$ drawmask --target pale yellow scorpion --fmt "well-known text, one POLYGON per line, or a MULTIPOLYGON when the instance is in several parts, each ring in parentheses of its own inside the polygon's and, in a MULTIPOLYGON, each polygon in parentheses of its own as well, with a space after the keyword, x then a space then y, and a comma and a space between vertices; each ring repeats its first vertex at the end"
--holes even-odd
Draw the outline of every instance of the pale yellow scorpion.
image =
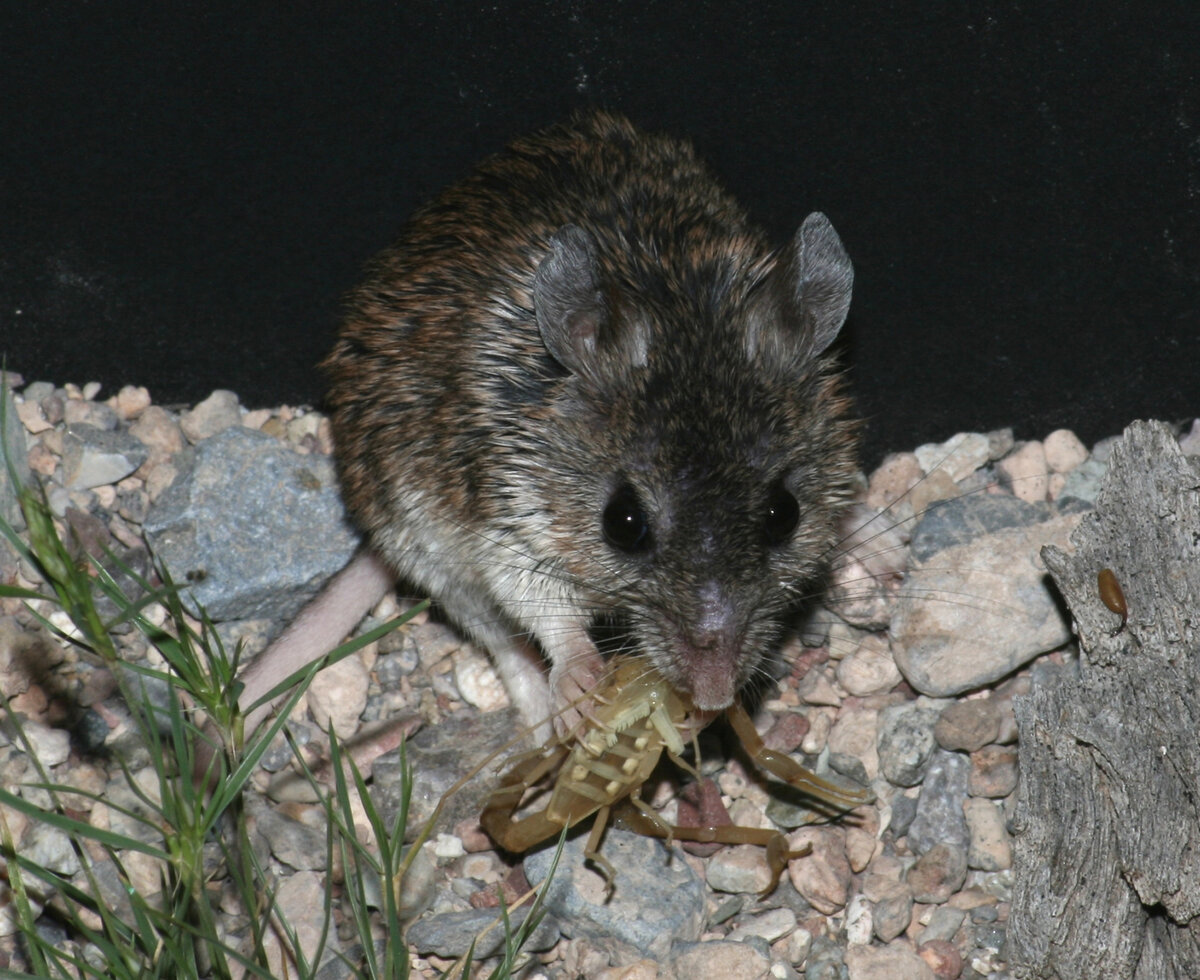
MULTIPOLYGON (((626 827, 646 835, 688 841, 764 845, 772 879, 762 895, 772 892, 789 860, 809 853, 810 846, 792 851, 785 836, 777 830, 736 826, 679 827, 667 823, 639 796, 664 751, 677 765, 699 778, 699 772, 680 757, 685 746, 713 716, 696 713, 689 698, 673 689, 656 669, 639 658, 618 658, 608 683, 591 695, 593 703, 583 729, 553 739, 544 747, 519 757, 490 797, 481 815, 481 824, 492 839, 509 851, 519 853, 596 813, 585 853, 604 873, 611 890, 614 877, 613 867, 598 851, 613 806, 628 801, 619 818, 626 827), (544 807, 518 819, 513 818, 530 788, 549 776, 555 780, 549 800, 544 807)), ((786 755, 767 748, 738 699, 724 713, 749 756, 758 766, 838 813, 873 801, 870 790, 845 788, 819 777, 786 755)))

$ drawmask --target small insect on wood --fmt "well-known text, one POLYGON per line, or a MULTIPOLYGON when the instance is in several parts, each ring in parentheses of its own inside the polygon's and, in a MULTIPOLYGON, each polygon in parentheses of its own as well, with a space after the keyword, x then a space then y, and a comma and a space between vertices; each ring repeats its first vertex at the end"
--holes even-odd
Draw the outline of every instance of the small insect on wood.
MULTIPOLYGON (((611 891, 615 871, 598 849, 613 807, 624 803, 619 819, 628 828, 647 835, 674 840, 764 845, 772 879, 762 895, 772 892, 789 860, 808 854, 810 847, 791 851, 785 836, 776 830, 735 826, 679 827, 667 823, 640 798, 641 789, 665 751, 674 763, 699 778, 699 773, 680 757, 684 747, 713 716, 699 716, 689 698, 674 690, 654 668, 639 658, 622 658, 608 683, 594 694, 589 719, 578 733, 553 739, 546 746, 518 758, 489 799, 480 817, 483 828, 502 848, 519 853, 596 813, 585 853, 604 873, 611 891), (549 778, 554 782, 547 805, 519 819, 513 819, 531 787, 549 778)), ((787 756, 765 747, 739 700, 724 712, 750 758, 761 768, 818 801, 834 813, 844 813, 875 798, 868 789, 842 787, 816 775, 787 756)))
POLYGON ((1125 628, 1128 616, 1128 608, 1123 590, 1114 572, 1109 568, 1103 568, 1098 574, 1098 589, 1101 600, 1108 609, 1121 617, 1118 626, 1110 631, 1110 636, 1115 636, 1125 628))

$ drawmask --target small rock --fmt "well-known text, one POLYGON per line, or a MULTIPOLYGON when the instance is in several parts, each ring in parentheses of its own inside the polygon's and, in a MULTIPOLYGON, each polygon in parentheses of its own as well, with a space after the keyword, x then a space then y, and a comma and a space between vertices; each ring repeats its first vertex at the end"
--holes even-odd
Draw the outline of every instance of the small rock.
POLYGON ((897 599, 890 626, 894 659, 905 679, 918 691, 933 696, 956 695, 997 680, 1042 653, 1067 643, 1071 633, 1057 602, 1048 589, 1039 550, 1048 544, 1070 549, 1068 538, 1081 516, 1074 513, 1025 528, 1007 529, 937 553, 936 559, 911 571, 903 594, 897 599))
POLYGON ((952 703, 943 710, 933 731, 939 745, 946 750, 972 752, 996 740, 999 734, 1000 724, 999 714, 991 700, 986 698, 978 698, 952 703))
POLYGON ((709 942, 681 944, 671 955, 671 967, 676 977, 718 977, 733 980, 769 980, 771 960, 749 944, 724 940, 714 940, 709 942))
POLYGON ((65 486, 72 490, 87 489, 117 482, 137 470, 147 458, 148 452, 144 445, 126 432, 108 432, 83 423, 69 426, 64 436, 63 462, 63 477, 65 486))
POLYGON ((803 676, 798 683, 797 692, 800 699, 810 705, 837 707, 841 705, 842 697, 832 683, 826 673, 826 668, 816 667, 803 676))
MULTIPOLYGON (((431 915, 413 922, 406 932, 407 943, 420 953, 431 953, 448 958, 458 958, 465 955, 472 943, 476 943, 474 953, 477 959, 493 956, 502 951, 504 944, 504 927, 497 924, 501 916, 497 909, 473 909, 468 911, 447 912, 431 915)), ((538 926, 523 949, 532 952, 544 951, 553 947, 559 939, 559 928, 553 917, 548 916, 538 926)), ((530 908, 526 905, 509 913, 510 923, 515 930, 527 917, 530 908)))
POLYGON ((879 761, 876 744, 878 712, 870 709, 860 708, 854 711, 843 714, 835 723, 830 731, 827 743, 830 752, 853 756, 862 761, 868 780, 873 780, 879 774, 879 761))
POLYGON ((31 401, 24 401, 19 404, 15 404, 15 416, 24 427, 26 431, 32 435, 37 435, 54 427, 53 423, 47 419, 40 403, 31 401))
POLYGON ((1092 457, 1070 471, 1058 496, 1059 501, 1072 498, 1094 504, 1098 497, 1107 469, 1106 463, 1092 457))
POLYGON ((914 454, 925 473, 945 472, 956 484, 989 462, 989 437, 978 433, 958 433, 941 444, 925 444, 915 449, 914 454))
POLYGON ((1036 441, 1029 441, 997 464, 996 469, 1001 476, 1005 478, 1013 493, 1018 499, 1031 503, 1046 501, 1048 469, 1043 443, 1036 441))
POLYGON ((1046 465, 1051 472, 1062 474, 1068 473, 1087 459, 1089 455, 1087 448, 1071 430, 1060 429, 1053 432, 1044 439, 1043 446, 1046 465))
POLYGON ((151 396, 145 387, 127 385, 121 388, 119 392, 108 402, 121 419, 126 421, 138 418, 151 404, 151 396))
POLYGON ((807 842, 813 849, 807 856, 789 862, 788 873, 793 886, 815 909, 826 915, 833 914, 846 906, 852 873, 845 853, 843 836, 838 828, 818 827, 805 827, 788 835, 789 847, 800 850, 807 842))
POLYGON ((509 706, 510 701, 506 690, 490 661, 481 654, 469 648, 469 652, 457 654, 454 664, 454 672, 457 688, 465 701, 485 712, 497 710, 509 706))
POLYGON ((847 857, 852 869, 856 873, 860 872, 866 868, 874 856, 878 842, 874 835, 859 827, 848 825, 845 829, 846 837, 846 849, 847 857))
POLYGON ((887 707, 879 714, 878 737, 878 753, 880 772, 894 785, 907 787, 918 785, 924 776, 935 747, 934 729, 939 717, 940 706, 922 698, 915 701, 887 707))
POLYGON ((269 846, 272 854, 284 864, 298 871, 324 871, 326 864, 326 843, 325 834, 265 806, 255 813, 256 829, 269 846))
POLYGON ((997 871, 1012 867, 1012 842, 1006 828, 1002 809, 989 799, 969 799, 964 803, 965 818, 971 840, 967 853, 968 867, 986 871, 997 871))
POLYGON ((732 941, 740 942, 751 936, 755 936, 772 943, 789 934, 795 929, 797 922, 796 913, 789 908, 783 907, 749 917, 737 925, 726 938, 732 941))
POLYGON ((927 510, 913 531, 910 546, 913 563, 918 566, 926 564, 935 555, 942 551, 964 545, 1007 529, 1028 527, 1054 517, 1055 511, 1048 505, 1036 505, 1027 503, 1005 494, 958 495, 927 510))
POLYGON ((879 634, 872 634, 849 656, 839 662, 836 672, 837 680, 850 695, 865 696, 889 691, 902 679, 888 649, 886 637, 879 634))
POLYGON ((761 847, 746 844, 725 847, 712 856, 707 865, 706 876, 709 887, 717 891, 738 894, 759 894, 770 884, 771 874, 761 847))
POLYGON ((960 977, 964 964, 961 953, 950 942, 942 940, 934 940, 920 944, 916 952, 925 963, 929 966, 937 980, 956 980, 960 977))
MULTIPOLYGON (((675 942, 697 941, 704 921, 704 887, 691 867, 657 840, 608 827, 601 851, 615 869, 611 895, 604 877, 583 863, 587 835, 578 836, 566 842, 556 873, 542 893, 547 910, 561 920, 571 922, 574 936, 589 938, 612 937, 654 957, 664 957, 675 942)), ((530 884, 539 885, 546 879, 554 853, 553 845, 526 855, 525 868, 530 884)))
POLYGON ((343 659, 317 673, 308 689, 307 698, 314 721, 324 730, 331 725, 336 736, 343 740, 351 738, 357 731, 360 718, 366 705, 369 675, 361 661, 355 655, 343 659))
POLYGON ((119 420, 116 412, 106 404, 76 399, 69 399, 64 403, 63 420, 69 427, 76 425, 85 425, 109 432, 115 431, 119 425, 119 420))
POLYGON ((191 583, 190 592, 214 619, 288 618, 352 557, 359 538, 345 517, 332 462, 327 457, 297 454, 265 434, 236 425, 200 443, 191 462, 153 504, 143 527, 157 556, 168 565, 177 583, 191 583))
POLYGON ((966 852, 961 848, 945 844, 939 844, 930 848, 907 872, 906 880, 915 901, 930 904, 942 904, 961 887, 966 878, 967 868, 966 852))
POLYGON ((1018 755, 1015 747, 1002 745, 989 745, 971 754, 971 768, 968 778, 968 791, 971 796, 998 799, 1008 796, 1016 787, 1018 776, 1018 755))
POLYGON ((887 943, 904 933, 908 928, 912 918, 913 900, 912 892, 905 882, 877 874, 868 874, 863 883, 863 894, 874 904, 874 933, 882 942, 887 943))
POLYGON ((845 928, 846 940, 849 946, 860 946, 869 944, 873 933, 873 911, 871 902, 862 894, 852 897, 846 908, 845 919, 845 928))
POLYGON ((809 731, 811 726, 807 717, 796 711, 785 711, 779 715, 769 731, 763 735, 764 745, 771 750, 784 753, 790 753, 798 750, 805 736, 809 731))
POLYGON ((889 454, 870 477, 866 503, 876 510, 887 511, 907 495, 923 476, 923 471, 915 454, 905 452, 889 454))
POLYGON ((215 390, 208 398, 198 404, 190 411, 184 413, 180 420, 180 428, 190 443, 196 444, 217 434, 230 427, 240 425, 241 419, 237 396, 234 392, 225 390, 215 390))
POLYGON ((25 721, 22 727, 34 753, 44 767, 50 768, 66 762, 70 753, 70 734, 65 730, 51 727, 35 721, 25 721))
MULTIPOLYGON (((323 888, 319 877, 311 872, 300 872, 283 880, 275 891, 274 903, 277 913, 295 933, 297 947, 311 961, 323 939, 327 954, 336 954, 340 946, 334 929, 326 929, 323 888)), ((268 930, 266 946, 268 968, 273 976, 286 976, 296 968, 281 949, 279 935, 275 930, 268 930)))
POLYGON ((933 909, 930 913, 928 922, 917 938, 918 942, 922 944, 935 941, 949 941, 954 937, 966 916, 965 909, 955 908, 947 905, 933 909))
POLYGON ((963 805, 967 797, 967 780, 970 764, 967 758, 959 754, 938 750, 932 759, 923 782, 915 816, 907 832, 909 847, 914 853, 921 854, 936 844, 950 844, 965 850, 969 837, 963 813, 963 805))
POLYGON ((49 824, 38 821, 34 823, 21 847, 21 856, 33 864, 42 867, 69 878, 80 870, 80 863, 69 836, 64 832, 49 824))
POLYGON ((854 946, 847 949, 845 960, 848 971, 849 980, 937 980, 929 965, 915 953, 902 946, 877 947, 865 946, 854 946))
POLYGON ((148 406, 128 429, 129 433, 152 450, 156 450, 164 457, 172 456, 182 451, 186 443, 178 424, 171 413, 159 406, 148 406))
POLYGON ((1200 419, 1194 419, 1189 429, 1179 439, 1180 448, 1185 455, 1200 455, 1200 419))

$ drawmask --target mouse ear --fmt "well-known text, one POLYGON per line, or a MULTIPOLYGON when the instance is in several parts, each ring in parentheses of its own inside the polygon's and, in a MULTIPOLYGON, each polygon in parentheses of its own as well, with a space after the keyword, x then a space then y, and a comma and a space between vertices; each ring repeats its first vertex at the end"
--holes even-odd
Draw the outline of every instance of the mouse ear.
MULTIPOLYGON (((600 279, 597 243, 591 233, 577 225, 565 225, 549 239, 549 251, 536 270, 533 293, 535 315, 542 339, 551 355, 564 367, 576 374, 595 375, 603 371, 602 364, 620 343, 620 334, 632 332, 618 330, 615 314, 606 300, 600 279)), ((625 352, 625 360, 644 361, 645 352, 639 348, 641 341, 634 339, 635 350, 625 352)))
POLYGON ((785 314, 783 323, 776 317, 758 317, 748 339, 752 354, 759 349, 765 348, 776 356, 791 354, 792 359, 813 357, 824 351, 835 339, 845 320, 850 306, 853 281, 853 265, 829 219, 822 213, 814 212, 806 218, 772 272, 773 288, 769 292, 785 314), (789 318, 802 325, 802 333, 798 336, 787 329, 789 318))

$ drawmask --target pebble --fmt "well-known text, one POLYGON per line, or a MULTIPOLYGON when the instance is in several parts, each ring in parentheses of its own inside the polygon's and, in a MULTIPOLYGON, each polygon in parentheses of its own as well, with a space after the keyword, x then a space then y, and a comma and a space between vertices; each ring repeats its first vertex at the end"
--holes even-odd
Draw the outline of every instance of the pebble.
MULTIPOLYGON (((916 486, 923 476, 923 471, 916 454, 907 452, 889 454, 871 475, 866 498, 867 505, 877 510, 893 512, 893 508, 916 486)), ((909 515, 894 514, 900 520, 909 515)))
POLYGON ((332 726, 335 736, 344 741, 349 740, 358 730, 360 718, 366 705, 368 688, 370 680, 368 672, 360 659, 355 656, 349 656, 319 672, 313 679, 307 693, 308 705, 317 724, 323 729, 332 726))
POLYGON ((69 426, 64 437, 62 462, 64 486, 73 490, 87 489, 115 483, 136 471, 148 457, 148 451, 144 445, 126 432, 106 431, 81 423, 69 426))
POLYGON ((908 787, 918 785, 923 779, 936 745, 934 732, 940 713, 940 705, 924 698, 888 707, 879 714, 878 737, 878 753, 880 772, 894 785, 908 787))
POLYGON ((924 473, 941 472, 946 474, 957 484, 988 462, 991 451, 988 436, 977 433, 959 433, 942 443, 923 444, 913 452, 924 473))
MULTIPOLYGON (((417 920, 407 928, 406 937, 409 945, 419 953, 436 955, 455 959, 464 956, 473 943, 475 958, 484 958, 496 955, 503 947, 505 935, 499 909, 472 909, 431 914, 417 920)), ((535 929, 529 941, 523 948, 531 952, 543 951, 554 946, 559 937, 559 927, 552 917, 546 917, 535 929)), ((519 928, 529 914, 529 905, 508 912, 512 929, 519 928)))
POLYGON ((968 867, 986 871, 997 871, 1010 868, 1012 863, 1012 842, 1006 828, 1003 810, 990 799, 973 799, 964 801, 964 812, 970 840, 967 855, 968 867))
POLYGON ((971 768, 968 778, 968 791, 971 796, 998 799, 1006 797, 1016 789, 1018 775, 1018 754, 1015 747, 1004 745, 988 745, 971 754, 971 768))
MULTIPOLYGON (((297 946, 310 961, 321 944, 325 943, 325 958, 334 958, 341 949, 334 930, 325 933, 324 889, 321 878, 313 872, 303 871, 288 877, 279 885, 274 895, 274 902, 278 913, 294 932, 297 946)), ((278 935, 274 930, 267 930, 264 944, 267 954, 267 966, 273 976, 286 976, 295 969, 294 964, 284 959, 278 935)))
POLYGON ((1086 460, 1089 454, 1087 448, 1071 430, 1059 429, 1049 434, 1042 442, 1045 460, 1049 470, 1054 473, 1067 474, 1086 460))
POLYGON ((219 620, 270 617, 289 619, 329 576, 347 564, 357 547, 358 536, 347 521, 340 499, 332 460, 322 456, 297 454, 266 434, 236 426, 203 441, 195 448, 194 461, 153 504, 144 527, 156 555, 169 567, 177 583, 191 582, 190 591, 212 617, 219 620), (323 529, 320 535, 311 533, 314 526, 323 529))
MULTIPOLYGON (((690 865, 658 840, 609 827, 605 834, 601 853, 613 865, 614 877, 611 895, 604 877, 583 862, 587 834, 567 840, 556 873, 542 893, 545 907, 555 917, 572 923, 572 935, 598 939, 614 938, 649 956, 664 959, 675 942, 698 941, 704 921, 704 885, 690 865)), ((524 871, 532 885, 539 885, 546 879, 554 854, 553 845, 527 854, 524 871)))
POLYGON ((70 735, 68 731, 30 720, 21 723, 24 733, 29 742, 34 754, 45 768, 51 768, 66 762, 70 754, 70 735))
POLYGON ((809 843, 812 849, 809 855, 790 861, 788 867, 789 878, 796 891, 818 911, 826 915, 831 915, 845 907, 848 900, 852 872, 845 854, 843 834, 838 827, 805 827, 788 835, 789 847, 799 849, 809 843))
POLYGON ((1069 535, 1079 521, 1079 514, 1065 515, 1029 527, 1005 529, 938 552, 936 558, 910 572, 904 593, 898 598, 891 622, 892 650, 901 673, 914 689, 931 696, 951 696, 981 687, 1011 673, 1041 653, 1060 647, 1070 639, 1070 628, 1046 583, 1047 574, 1039 550, 1048 543, 1069 550, 1069 535))
POLYGON ((706 877, 709 887, 722 892, 737 894, 759 894, 770 884, 771 872, 764 858, 763 848, 747 844, 725 847, 712 856, 708 863, 706 877))
POLYGON ((886 637, 880 634, 873 634, 864 640, 852 654, 839 662, 836 671, 837 680, 850 695, 867 696, 890 691, 902 678, 888 649, 886 637))
POLYGON ((456 685, 463 699, 475 707, 485 712, 498 710, 509 706, 511 702, 504 686, 491 663, 484 655, 470 649, 469 652, 457 654, 454 663, 454 672, 456 685))
POLYGON ((967 797, 967 781, 970 764, 968 759, 960 754, 938 750, 931 761, 918 798, 916 813, 907 831, 909 849, 920 855, 937 844, 950 844, 965 850, 969 837, 963 812, 963 805, 967 797))
POLYGON ((912 917, 913 899, 911 890, 905 881, 877 874, 868 874, 863 881, 863 895, 873 903, 874 911, 873 932, 882 942, 887 943, 901 935, 908 929, 912 917))
POLYGON ((747 918, 739 923, 727 936, 728 940, 740 942, 751 936, 756 936, 772 943, 788 935, 796 928, 797 920, 796 913, 789 908, 784 907, 775 909, 747 918))
POLYGON ((973 752, 996 740, 1000 732, 1000 719, 998 711, 992 701, 986 698, 977 698, 955 702, 945 707, 937 721, 933 732, 939 746, 948 750, 973 752))
POLYGON ((718 977, 733 980, 767 980, 770 976, 771 959, 747 943, 717 940, 701 943, 682 944, 671 958, 671 967, 676 977, 718 977))
POLYGON ((879 771, 879 759, 876 745, 878 712, 869 708, 843 714, 836 722, 829 732, 827 743, 830 752, 852 756, 860 760, 866 772, 868 780, 873 780, 879 771))
POLYGON ((196 444, 208 439, 233 426, 240 426, 241 420, 238 398, 234 392, 226 390, 214 390, 208 398, 199 403, 191 410, 183 413, 179 421, 180 429, 189 442, 196 444))
POLYGON ((145 387, 128 385, 121 388, 119 392, 109 400, 109 406, 115 410, 120 419, 128 421, 138 418, 151 404, 151 397, 149 392, 145 387))
POLYGON ((957 980, 961 975, 964 964, 963 957, 956 947, 946 940, 931 940, 918 946, 917 953, 931 969, 937 980, 957 980))
POLYGON ((924 853, 907 872, 906 881, 912 892, 914 901, 929 904, 942 904, 963 885, 966 877, 967 865, 966 852, 961 848, 946 844, 937 844, 924 853))
POLYGON ((1048 481, 1048 468, 1043 444, 1038 441, 1029 441, 997 464, 996 469, 1018 499, 1031 503, 1044 501, 1047 497, 1048 481))
POLYGON ((848 971, 849 980, 937 980, 929 965, 915 953, 905 947, 892 945, 887 947, 853 946, 847 949, 845 960, 848 971))

